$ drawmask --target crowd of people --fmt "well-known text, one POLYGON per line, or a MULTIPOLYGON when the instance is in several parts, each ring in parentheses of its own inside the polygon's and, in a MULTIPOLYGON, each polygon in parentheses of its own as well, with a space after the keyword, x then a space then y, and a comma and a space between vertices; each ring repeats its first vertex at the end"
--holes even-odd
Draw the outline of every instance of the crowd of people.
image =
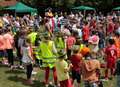
POLYGON ((67 14, 62 12, 58 14, 57 12, 53 14, 50 8, 45 14, 45 16, 43 17, 36 15, 32 16, 28 15, 24 15, 23 17, 14 17, 10 15, 6 14, 0 18, 0 51, 1 63, 7 65, 12 71, 16 67, 14 63, 17 60, 19 63, 19 68, 26 69, 27 81, 28 84, 34 84, 31 78, 34 66, 36 66, 41 69, 45 70, 45 76, 44 81, 45 87, 49 87, 49 76, 51 69, 53 72, 53 77, 54 81, 53 85, 56 87, 80 87, 81 81, 85 82, 84 83, 84 87, 102 87, 104 86, 102 82, 104 80, 108 81, 109 80, 113 80, 116 74, 117 79, 117 83, 115 87, 120 87, 120 60, 119 61, 120 55, 120 21, 119 12, 115 12, 109 13, 106 17, 102 13, 96 14, 97 13, 83 15, 81 12, 67 14), (75 79, 78 85, 74 86, 75 79), (104 77, 102 81, 101 77, 104 77), (104 73, 100 73, 104 71, 104 73))

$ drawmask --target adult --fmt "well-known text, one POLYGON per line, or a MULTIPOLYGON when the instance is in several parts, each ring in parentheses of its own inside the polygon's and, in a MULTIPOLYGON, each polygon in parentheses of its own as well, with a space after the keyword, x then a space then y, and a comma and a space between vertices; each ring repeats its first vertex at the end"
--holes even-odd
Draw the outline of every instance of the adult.
POLYGON ((8 62, 11 67, 11 69, 13 69, 14 61, 13 51, 14 45, 14 38, 10 31, 10 29, 6 29, 5 32, 5 34, 3 35, 6 45, 5 43, 5 47, 8 57, 8 62))
POLYGON ((48 87, 49 81, 50 68, 51 69, 53 70, 53 75, 55 84, 57 85, 57 78, 56 73, 56 69, 54 65, 56 58, 55 60, 56 53, 57 55, 57 50, 56 50, 54 42, 51 40, 50 39, 49 35, 47 34, 45 34, 44 38, 40 43, 38 53, 39 54, 42 61, 42 65, 45 69, 45 83, 46 87, 48 87))
POLYGON ((82 37, 84 44, 88 44, 88 41, 90 33, 89 25, 87 21, 85 21, 83 26, 82 33, 83 34, 82 37))

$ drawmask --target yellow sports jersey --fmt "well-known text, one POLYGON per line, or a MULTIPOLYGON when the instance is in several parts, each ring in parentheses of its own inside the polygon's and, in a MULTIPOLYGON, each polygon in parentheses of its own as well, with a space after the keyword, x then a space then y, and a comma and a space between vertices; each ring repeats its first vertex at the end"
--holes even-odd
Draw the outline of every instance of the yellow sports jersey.
POLYGON ((68 63, 64 60, 58 60, 60 59, 56 60, 55 67, 56 67, 57 75, 59 81, 63 81, 69 79, 69 73, 64 71, 66 70, 64 69, 68 69, 68 63))
POLYGON ((54 46, 52 45, 54 45, 53 41, 49 41, 48 43, 42 42, 41 42, 39 47, 38 54, 36 55, 41 55, 36 57, 40 57, 39 60, 41 58, 43 62, 43 67, 48 67, 53 68, 54 66, 54 64, 56 60, 55 56, 53 52, 54 48, 53 50, 54 46))
POLYGON ((33 32, 31 33, 27 36, 28 40, 29 38, 33 46, 35 43, 37 33, 35 32, 33 32))

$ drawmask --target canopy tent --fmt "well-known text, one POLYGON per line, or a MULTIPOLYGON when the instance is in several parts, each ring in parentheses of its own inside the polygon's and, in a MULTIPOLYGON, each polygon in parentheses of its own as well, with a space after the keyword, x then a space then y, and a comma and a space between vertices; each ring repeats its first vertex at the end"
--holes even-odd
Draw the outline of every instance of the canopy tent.
POLYGON ((113 10, 120 10, 120 7, 115 7, 117 8, 113 8, 113 10))
POLYGON ((8 10, 13 10, 17 13, 32 12, 37 12, 37 9, 33 8, 30 7, 20 2, 19 2, 17 3, 16 4, 16 5, 8 7, 8 8, 5 9, 8 10))
POLYGON ((72 8, 74 10, 94 10, 96 9, 91 7, 85 6, 80 6, 72 8))

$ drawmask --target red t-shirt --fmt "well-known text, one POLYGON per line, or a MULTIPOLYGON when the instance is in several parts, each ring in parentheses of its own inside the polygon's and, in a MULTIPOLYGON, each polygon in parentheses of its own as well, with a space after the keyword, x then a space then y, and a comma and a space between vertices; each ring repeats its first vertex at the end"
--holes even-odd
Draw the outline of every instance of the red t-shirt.
POLYGON ((114 23, 113 22, 109 22, 108 27, 108 32, 112 33, 114 30, 114 23))
POLYGON ((80 65, 82 58, 80 54, 75 54, 71 56, 69 60, 71 61, 72 65, 73 65, 72 70, 76 71, 80 71, 80 65))
POLYGON ((113 46, 109 46, 105 49, 106 57, 107 55, 106 60, 109 61, 111 60, 111 61, 116 59, 117 57, 117 49, 115 45, 111 45, 113 46))
POLYGON ((91 25, 95 30, 96 26, 96 21, 94 20, 91 21, 91 25))
POLYGON ((88 40, 89 38, 89 33, 90 35, 89 28, 88 26, 84 26, 83 29, 83 40, 88 40))
POLYGON ((116 23, 114 26, 114 30, 117 30, 119 27, 119 23, 116 23))

